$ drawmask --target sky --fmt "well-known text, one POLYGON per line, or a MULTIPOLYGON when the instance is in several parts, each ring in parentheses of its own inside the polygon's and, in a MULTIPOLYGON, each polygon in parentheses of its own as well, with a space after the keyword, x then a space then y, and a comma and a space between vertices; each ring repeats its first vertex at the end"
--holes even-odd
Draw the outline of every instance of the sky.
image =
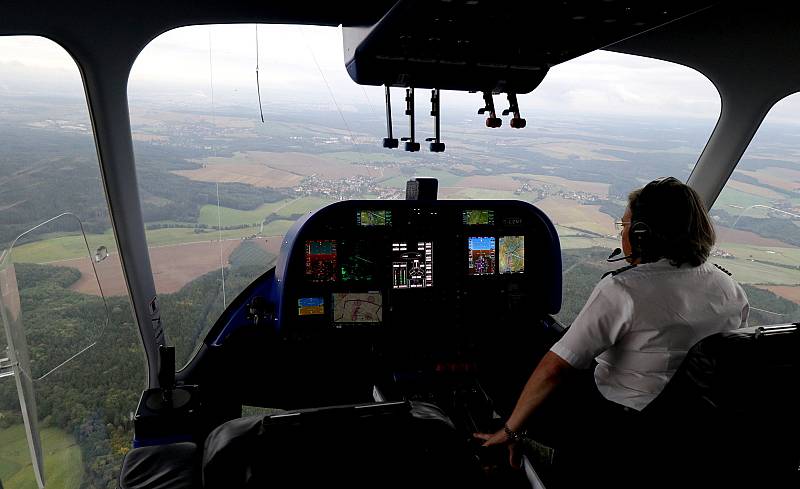
MULTIPOLYGON (((257 104, 255 69, 258 61, 262 101, 266 107, 274 103, 307 103, 340 108, 343 112, 364 110, 383 111, 383 90, 379 87, 362 87, 352 81, 345 70, 340 28, 302 26, 241 24, 184 27, 163 34, 146 46, 134 64, 129 81, 129 96, 132 108, 145 103, 160 103, 199 108, 211 105, 213 85, 213 102, 216 106, 257 104), (258 37, 258 58, 256 54, 256 33, 258 37)), ((530 94, 519 96, 522 113, 551 113, 670 118, 717 119, 721 101, 712 83, 698 72, 683 66, 652 59, 603 51, 596 51, 552 68, 540 86, 530 94)), ((73 61, 65 51, 51 41, 27 36, 0 38, 0 96, 50 93, 83 96, 79 74, 73 61)), ((478 93, 442 92, 442 109, 476 110, 482 102, 478 93)), ((779 104, 769 118, 783 122, 800 123, 800 96, 794 95, 779 104)), ((394 89, 396 105, 403 101, 401 89, 394 89)), ((500 108, 506 102, 498 95, 496 102, 500 108)))

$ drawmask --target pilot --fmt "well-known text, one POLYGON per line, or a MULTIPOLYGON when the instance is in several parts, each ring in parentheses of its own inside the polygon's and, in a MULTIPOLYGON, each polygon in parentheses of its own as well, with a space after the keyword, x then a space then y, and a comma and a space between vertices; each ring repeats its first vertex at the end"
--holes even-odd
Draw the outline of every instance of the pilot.
POLYGON ((699 196, 693 189, 672 177, 652 181, 644 187, 631 192, 621 225, 622 248, 630 265, 601 279, 578 316, 564 335, 544 356, 528 380, 504 428, 493 434, 475 433, 475 437, 484 441, 483 446, 509 445, 511 466, 519 467, 518 442, 525 441, 549 457, 581 447, 598 447, 598 437, 614 437, 614 431, 633 419, 659 394, 680 365, 689 349, 702 338, 718 332, 746 326, 749 312, 748 300, 742 288, 723 270, 706 262, 716 237, 711 222, 699 196))

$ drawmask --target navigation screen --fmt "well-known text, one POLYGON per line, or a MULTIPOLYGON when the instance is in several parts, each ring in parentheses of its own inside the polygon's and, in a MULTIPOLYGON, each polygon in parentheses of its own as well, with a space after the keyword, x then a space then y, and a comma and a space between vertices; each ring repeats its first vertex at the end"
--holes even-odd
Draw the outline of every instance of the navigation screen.
POLYGON ((380 292, 370 292, 366 293, 333 293, 333 313, 334 323, 380 323, 382 320, 382 296, 380 292))
POLYGON ((336 281, 337 257, 337 249, 335 240, 310 240, 306 241, 305 266, 305 275, 315 282, 336 281))
POLYGON ((392 218, 391 210, 357 210, 356 217, 357 225, 362 226, 391 226, 392 218))
POLYGON ((468 225, 494 225, 494 210, 464 210, 462 214, 463 224, 468 225))
POLYGON ((469 275, 490 275, 494 274, 496 269, 495 264, 495 237, 468 237, 468 271, 469 275))
POLYGON ((394 289, 424 288, 433 286, 433 273, 432 242, 394 242, 392 246, 392 277, 394 289))
POLYGON ((499 238, 499 269, 500 273, 520 273, 524 272, 524 236, 504 236, 499 238))
POLYGON ((312 297, 308 298, 302 298, 298 299, 298 316, 316 315, 320 315, 324 314, 324 299, 320 297, 312 297))
POLYGON ((361 240, 342 240, 338 249, 340 276, 343 282, 362 281, 369 281, 374 279, 376 268, 375 246, 370 247, 370 245, 367 241, 361 240))

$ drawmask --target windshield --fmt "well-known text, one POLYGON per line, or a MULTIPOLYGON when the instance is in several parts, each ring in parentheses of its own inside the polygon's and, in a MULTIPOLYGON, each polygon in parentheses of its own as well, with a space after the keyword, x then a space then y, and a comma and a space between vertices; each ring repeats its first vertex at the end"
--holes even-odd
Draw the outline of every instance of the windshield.
POLYGON ((144 384, 143 353, 132 316, 108 213, 81 76, 72 58, 57 44, 39 37, 0 37, 0 303, 2 322, 0 341, 0 486, 11 489, 45 486, 69 489, 114 487, 122 457, 129 450, 133 432, 132 413, 144 384))
POLYGON ((796 117, 800 104, 800 95, 795 94, 780 101, 768 114, 724 189, 711 210, 718 235, 717 245, 711 260, 731 271, 737 280, 743 284, 751 305, 750 325, 780 324, 796 321, 800 312, 800 129, 796 117))
MULTIPOLYGON (((562 239, 566 276, 563 321, 571 321, 606 267, 603 259, 618 243, 613 223, 622 215, 628 192, 654 178, 669 175, 686 180, 719 114, 719 97, 709 81, 690 69, 653 60, 599 51, 553 68, 537 91, 518 97, 526 129, 512 129, 507 117, 502 127, 489 130, 476 110, 484 105, 480 94, 441 92, 443 153, 430 153, 423 138, 434 135, 428 90, 416 90, 416 133, 424 149, 418 153, 383 149, 380 144, 385 135, 384 88, 356 85, 349 77, 343 64, 341 30, 334 28, 267 25, 222 25, 180 28, 161 35, 143 50, 131 72, 129 94, 136 160, 151 257, 168 342, 175 344, 178 366, 188 361, 207 331, 238 292, 274 264, 283 235, 299 216, 341 199, 403 199, 407 180, 420 175, 439 179, 439 199, 518 199, 534 203, 552 218, 562 239)), ((403 88, 391 91, 394 137, 409 135, 403 88)), ((498 112, 508 106, 504 94, 495 96, 498 112)))

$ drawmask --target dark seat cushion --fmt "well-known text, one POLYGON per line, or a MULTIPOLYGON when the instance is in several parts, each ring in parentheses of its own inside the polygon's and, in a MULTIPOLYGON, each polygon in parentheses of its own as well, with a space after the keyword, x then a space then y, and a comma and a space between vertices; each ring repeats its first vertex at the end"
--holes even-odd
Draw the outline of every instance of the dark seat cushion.
POLYGON ((127 453, 123 461, 119 479, 119 489, 195 489, 201 487, 199 466, 200 458, 197 447, 194 443, 185 442, 171 444, 136 448, 127 453))
POLYGON ((277 416, 239 418, 223 424, 211 433, 206 441, 203 459, 203 480, 205 488, 322 487, 372 488, 379 487, 477 487, 482 475, 470 454, 466 443, 455 432, 453 425, 435 405, 395 403, 387 405, 346 406, 294 412, 277 416))

